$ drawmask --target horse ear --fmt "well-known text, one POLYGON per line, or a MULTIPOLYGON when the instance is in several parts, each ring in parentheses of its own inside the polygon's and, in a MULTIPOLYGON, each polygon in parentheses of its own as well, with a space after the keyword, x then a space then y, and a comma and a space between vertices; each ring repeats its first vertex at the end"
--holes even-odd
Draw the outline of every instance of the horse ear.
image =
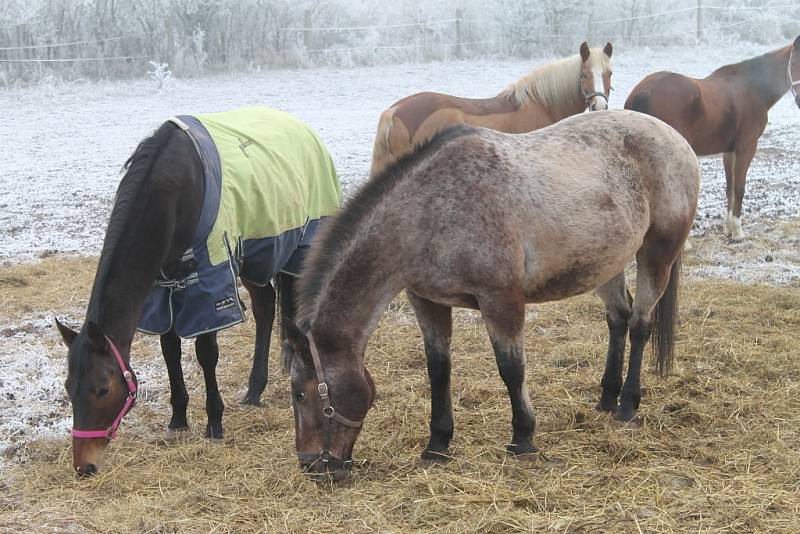
POLYGON ((609 58, 612 56, 613 48, 612 44, 608 41, 603 50, 604 54, 609 58))
POLYGON ((78 333, 67 326, 63 324, 55 317, 55 324, 60 334, 65 345, 69 348, 76 337, 77 337, 78 333))
POLYGON ((580 46, 580 50, 579 48, 581 58, 583 62, 587 61, 587 58, 588 60, 590 54, 590 50, 586 41, 584 41, 580 46))
POLYGON ((87 338, 91 346, 97 351, 102 353, 106 353, 106 338, 100 327, 95 323, 90 320, 87 324, 87 338))
POLYGON ((296 323, 290 320, 285 320, 283 323, 283 331, 285 335, 285 339, 292 345, 294 352, 305 353, 310 352, 308 339, 307 337, 296 323))
POLYGON ((800 50, 800 35, 798 35, 794 41, 793 46, 795 50, 800 50))

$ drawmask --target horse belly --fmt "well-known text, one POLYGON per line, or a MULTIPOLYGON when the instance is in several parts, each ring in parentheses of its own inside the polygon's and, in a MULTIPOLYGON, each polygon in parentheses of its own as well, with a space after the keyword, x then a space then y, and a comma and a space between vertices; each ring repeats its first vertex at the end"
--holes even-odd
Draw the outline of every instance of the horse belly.
POLYGON ((585 240, 565 239, 547 239, 547 243, 541 243, 526 254, 526 269, 525 292, 526 300, 531 303, 558 300, 584 293, 599 287, 624 270, 641 246, 647 229, 646 225, 633 222, 624 225, 625 218, 620 216, 618 225, 600 223, 592 228, 586 228, 585 240))

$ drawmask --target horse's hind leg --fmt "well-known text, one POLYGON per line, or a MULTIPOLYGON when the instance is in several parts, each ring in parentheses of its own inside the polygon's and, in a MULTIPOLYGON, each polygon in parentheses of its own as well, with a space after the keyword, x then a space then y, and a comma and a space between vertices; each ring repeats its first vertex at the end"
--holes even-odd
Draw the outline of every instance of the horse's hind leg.
POLYGON ((597 294, 604 302, 606 309, 606 317, 609 333, 609 341, 605 369, 601 382, 602 390, 601 398, 596 407, 598 411, 611 412, 616 412, 618 405, 618 399, 622 386, 622 376, 625 347, 631 308, 631 296, 627 289, 624 273, 621 273, 604 285, 597 289, 597 294))
POLYGON ((450 349, 452 330, 452 308, 421 298, 408 290, 407 294, 423 334, 428 373, 431 386, 430 442, 422 454, 424 460, 442 460, 448 456, 450 442, 453 435, 454 425, 450 383, 451 366, 450 349))
POLYGON ((535 429, 535 420, 525 379, 524 334, 525 303, 521 291, 505 298, 494 296, 478 299, 481 312, 487 327, 496 358, 499 373, 507 388, 512 408, 512 426, 513 430, 512 441, 507 448, 510 453, 516 455, 538 452, 532 441, 535 429))
POLYGON ((159 337, 164 359, 166 364, 170 386, 170 401, 172 409, 172 416, 167 428, 171 431, 186 430, 189 428, 186 414, 189 399, 184 380, 181 363, 181 339, 173 329, 159 337))
MULTIPOLYGON (((644 348, 651 336, 653 325, 653 312, 666 290, 670 281, 672 265, 678 255, 680 244, 665 247, 663 242, 658 246, 646 243, 637 254, 637 278, 636 293, 629 323, 630 340, 631 344, 627 376, 621 390, 619 405, 614 418, 622 422, 634 422, 641 398, 640 374, 644 348)), ((677 273, 673 286, 669 287, 671 291, 677 291, 677 273)))
POLYGON ((197 337, 195 342, 196 354, 199 363, 203 371, 206 390, 206 408, 208 420, 205 437, 215 439, 222 439, 223 435, 222 419, 224 404, 219 393, 216 375, 216 367, 219 355, 216 332, 211 332, 197 337))
POLYGON ((252 307, 256 325, 256 335, 252 369, 249 376, 247 393, 241 403, 254 406, 261 406, 261 396, 268 382, 268 355, 275 314, 276 293, 272 285, 268 284, 262 287, 243 280, 244 285, 250 294, 252 307))

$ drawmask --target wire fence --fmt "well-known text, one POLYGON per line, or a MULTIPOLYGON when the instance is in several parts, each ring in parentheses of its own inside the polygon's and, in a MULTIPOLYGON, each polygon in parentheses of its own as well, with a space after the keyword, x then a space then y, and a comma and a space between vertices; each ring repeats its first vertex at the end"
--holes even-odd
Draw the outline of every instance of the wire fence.
POLYGON ((750 0, 735 0, 728 5, 705 5, 705 0, 664 0, 661 8, 638 13, 643 2, 621 3, 608 0, 567 0, 563 2, 475 3, 471 8, 457 7, 448 14, 441 9, 426 19, 365 25, 342 4, 298 0, 298 7, 277 15, 258 0, 241 1, 243 8, 235 9, 236 0, 216 0, 229 10, 204 14, 172 12, 181 5, 169 0, 152 0, 152 12, 139 11, 137 24, 123 24, 128 31, 120 31, 120 22, 83 22, 72 33, 60 30, 61 40, 53 35, 54 22, 45 15, 26 23, 3 20, 0 9, 0 85, 16 79, 32 79, 53 68, 67 75, 111 76, 142 75, 149 62, 167 63, 175 75, 193 75, 209 70, 231 70, 265 66, 308 66, 322 63, 344 65, 411 60, 445 59, 481 55, 525 56, 548 49, 554 52, 574 52, 579 41, 609 41, 631 45, 692 44, 709 38, 759 41, 783 39, 800 33, 800 3, 770 2, 754 6, 750 0), (593 9, 601 4, 610 9, 593 9), (130 31, 138 25, 143 31, 130 31))

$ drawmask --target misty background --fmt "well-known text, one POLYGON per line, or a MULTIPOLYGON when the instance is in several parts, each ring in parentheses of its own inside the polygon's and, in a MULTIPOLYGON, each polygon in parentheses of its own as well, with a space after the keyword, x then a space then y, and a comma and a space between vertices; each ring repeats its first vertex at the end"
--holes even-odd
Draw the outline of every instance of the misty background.
POLYGON ((446 0, 428 3, 412 0, 142 0, 4 0, 0 5, 0 87, 51 79, 67 80, 85 78, 159 77, 193 77, 208 73, 256 70, 273 67, 351 66, 482 57, 524 57, 575 53, 580 42, 587 39, 594 47, 610 41, 618 47, 636 48, 681 45, 724 46, 731 43, 784 44, 800 33, 800 0, 446 0))

